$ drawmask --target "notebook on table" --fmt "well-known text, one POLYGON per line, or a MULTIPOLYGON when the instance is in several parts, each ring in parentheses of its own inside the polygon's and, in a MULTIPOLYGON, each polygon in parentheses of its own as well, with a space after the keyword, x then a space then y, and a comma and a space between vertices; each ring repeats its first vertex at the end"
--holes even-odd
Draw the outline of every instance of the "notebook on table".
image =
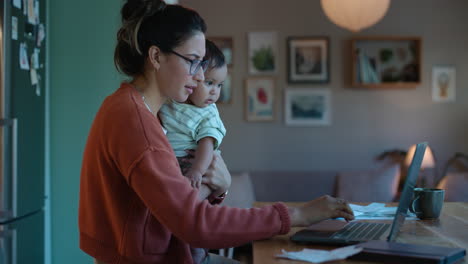
POLYGON ((416 150, 411 163, 408 169, 407 175, 397 210, 394 217, 392 225, 384 223, 350 222, 338 230, 330 230, 304 229, 291 236, 291 240, 298 243, 317 244, 340 245, 351 245, 373 240, 381 240, 394 241, 399 231, 405 220, 413 195, 413 191, 421 166, 427 144, 427 142, 417 144, 416 150))
POLYGON ((426 245, 420 245, 382 241, 370 241, 356 245, 364 249, 358 254, 349 258, 353 260, 366 261, 372 261, 389 263, 408 264, 447 264, 456 263, 464 258, 466 254, 466 250, 461 248, 454 248, 426 245))

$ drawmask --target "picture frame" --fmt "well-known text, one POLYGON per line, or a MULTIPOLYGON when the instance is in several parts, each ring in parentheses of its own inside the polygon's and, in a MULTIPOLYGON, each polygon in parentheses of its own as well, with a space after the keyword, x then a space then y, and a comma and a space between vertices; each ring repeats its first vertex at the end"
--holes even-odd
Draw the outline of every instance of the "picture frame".
POLYGON ((228 73, 225 80, 223 85, 221 89, 219 98, 217 102, 217 104, 231 104, 232 102, 232 78, 230 69, 228 69, 228 73))
POLYGON ((224 54, 226 63, 228 67, 233 67, 234 63, 234 49, 233 38, 231 37, 222 37, 215 36, 211 37, 208 37, 208 40, 211 40, 223 53, 224 54))
POLYGON ((417 36, 360 36, 351 38, 351 73, 351 87, 355 88, 376 89, 400 89, 415 88, 421 84, 422 78, 422 38, 417 36))
POLYGON ((327 126, 331 124, 331 92, 326 89, 289 88, 285 90, 285 124, 289 126, 327 126))
POLYGON ((268 32, 248 32, 248 64, 249 74, 254 75, 271 75, 276 74, 278 65, 278 59, 279 55, 278 48, 277 33, 273 31, 268 32))
POLYGON ((456 97, 456 67, 449 65, 437 65, 433 66, 432 73, 432 98, 434 102, 451 102, 455 101, 456 97))
POLYGON ((288 83, 328 83, 330 80, 330 57, 329 38, 324 36, 313 37, 313 36, 308 37, 304 36, 305 37, 290 37, 287 39, 288 53, 288 83))
POLYGON ((273 121, 275 117, 274 118, 275 102, 275 79, 271 77, 252 77, 245 80, 245 117, 246 121, 252 122, 261 121, 273 121))

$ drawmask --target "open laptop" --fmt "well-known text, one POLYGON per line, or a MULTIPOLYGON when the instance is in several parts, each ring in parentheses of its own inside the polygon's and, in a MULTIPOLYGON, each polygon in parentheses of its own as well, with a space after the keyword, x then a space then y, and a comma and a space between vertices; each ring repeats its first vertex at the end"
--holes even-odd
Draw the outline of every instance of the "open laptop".
MULTIPOLYGON (((372 240, 381 240, 394 241, 399 231, 405 220, 413 195, 413 190, 415 186, 427 144, 427 142, 417 144, 416 150, 408 170, 407 176, 396 213, 393 220, 390 231, 390 224, 380 223, 356 222, 352 222, 347 224, 339 230, 330 226, 323 225, 318 228, 308 228, 300 231, 291 236, 291 240, 298 243, 319 244, 344 245, 350 245, 372 240)), ((342 221, 331 221, 342 225, 342 221)))

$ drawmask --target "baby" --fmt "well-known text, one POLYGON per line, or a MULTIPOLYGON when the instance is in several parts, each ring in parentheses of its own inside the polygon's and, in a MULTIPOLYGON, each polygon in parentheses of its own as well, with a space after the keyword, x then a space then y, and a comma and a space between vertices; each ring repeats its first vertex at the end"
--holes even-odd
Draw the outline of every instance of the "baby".
POLYGON ((190 180, 193 187, 198 189, 201 185, 201 181, 212 160, 214 151, 218 149, 221 142, 226 133, 226 130, 220 117, 215 102, 219 99, 220 91, 227 76, 227 67, 223 53, 219 49, 212 41, 206 39, 206 54, 204 58, 208 65, 205 74, 205 78, 204 82, 200 82, 197 87, 184 103, 179 103, 172 101, 165 103, 158 114, 167 132, 168 139, 178 159, 183 173, 190 180), (185 162, 187 154, 186 150, 195 149, 195 157, 192 164, 185 162))

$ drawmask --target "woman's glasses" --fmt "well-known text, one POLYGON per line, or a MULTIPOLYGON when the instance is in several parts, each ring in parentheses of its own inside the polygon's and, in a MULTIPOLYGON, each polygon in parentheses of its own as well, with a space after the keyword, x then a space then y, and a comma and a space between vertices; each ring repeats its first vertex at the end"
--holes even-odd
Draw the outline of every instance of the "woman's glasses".
POLYGON ((189 72, 190 75, 194 75, 201 69, 199 68, 203 69, 203 72, 205 72, 207 68, 208 64, 208 61, 206 60, 204 61, 196 59, 190 59, 172 50, 170 52, 185 60, 190 63, 190 67, 189 72))

